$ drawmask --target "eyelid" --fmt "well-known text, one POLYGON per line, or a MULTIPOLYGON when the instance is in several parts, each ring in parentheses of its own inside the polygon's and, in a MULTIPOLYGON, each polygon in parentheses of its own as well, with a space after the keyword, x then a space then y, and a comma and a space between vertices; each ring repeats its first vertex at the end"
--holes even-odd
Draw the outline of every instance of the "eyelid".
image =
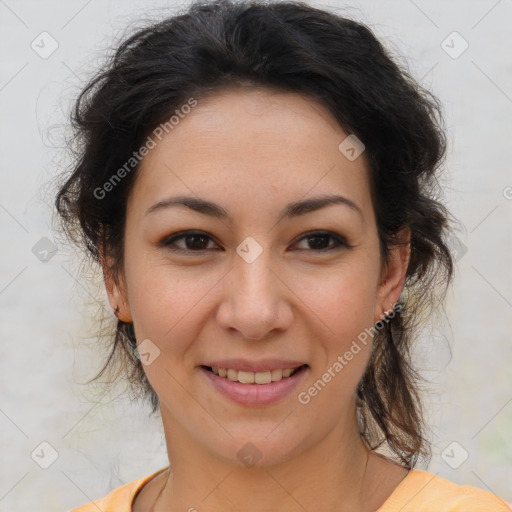
MULTIPOLYGON (((312 249, 304 249, 305 251, 317 253, 327 253, 344 247, 346 248, 350 248, 353 246, 348 243, 344 237, 334 232, 327 230, 312 230, 301 235, 298 239, 293 245, 298 243, 307 238, 315 236, 326 236, 335 240, 337 244, 329 248, 325 249, 320 249, 316 250, 312 249)), ((302 250, 301 248, 296 250, 302 250)))
MULTIPOLYGON (((344 237, 334 232, 326 230, 311 230, 300 235, 300 237, 291 245, 294 245, 310 237, 317 236, 326 236, 336 241, 335 245, 325 249, 294 249, 317 253, 326 253, 343 248, 350 248, 353 246, 348 243, 344 237)), ((218 245, 214 237, 210 234, 204 231, 198 230, 183 230, 163 239, 160 243, 163 247, 167 248, 176 241, 187 237, 188 236, 199 235, 207 237, 211 241, 218 245)), ((176 248, 178 249, 169 249, 174 252, 192 254, 203 254, 212 249, 189 250, 191 249, 176 248)))
MULTIPOLYGON (((209 241, 213 241, 215 244, 219 245, 216 241, 214 237, 210 234, 204 231, 198 230, 185 230, 173 234, 173 235, 164 238, 160 243, 163 247, 168 249, 171 244, 178 240, 186 238, 187 236, 200 235, 209 238, 209 241)), ((179 248, 170 250, 180 253, 197 254, 202 254, 207 251, 212 250, 210 249, 192 250, 188 249, 179 248)))

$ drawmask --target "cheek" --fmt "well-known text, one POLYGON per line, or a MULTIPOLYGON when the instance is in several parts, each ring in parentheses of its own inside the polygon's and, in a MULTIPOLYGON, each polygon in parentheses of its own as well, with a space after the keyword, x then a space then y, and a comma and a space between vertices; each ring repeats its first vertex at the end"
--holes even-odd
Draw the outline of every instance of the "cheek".
POLYGON ((367 253, 360 252, 349 259, 333 268, 328 272, 320 272, 316 271, 314 275, 301 274, 296 277, 296 289, 301 291, 301 299, 311 310, 318 318, 335 345, 346 343, 348 339, 358 335, 364 329, 373 325, 373 318, 377 295, 378 274, 375 269, 377 264, 367 253))
POLYGON ((141 361, 148 380, 162 402, 170 401, 173 410, 185 409, 190 397, 185 393, 181 384, 186 381, 192 362, 193 341, 199 338, 201 329, 200 315, 207 313, 203 311, 204 303, 200 301, 205 292, 204 283, 191 283, 189 278, 184 277, 166 267, 156 264, 141 264, 136 268, 132 267, 129 284, 129 299, 141 361), (144 357, 145 352, 150 354, 150 358, 145 365, 144 357))
POLYGON ((328 424, 334 424, 353 400, 359 382, 367 366, 373 342, 373 310, 371 305, 375 299, 370 282, 364 289, 361 280, 356 281, 350 277, 331 281, 328 288, 318 292, 315 312, 322 321, 316 324, 320 328, 314 332, 315 346, 312 351, 312 374, 298 392, 297 398, 299 403, 307 407, 307 414, 311 417, 324 416, 324 421, 328 424))
MULTIPOLYGON (((162 259, 152 257, 127 240, 125 255, 125 272, 128 289, 128 297, 138 342, 148 339, 156 344, 167 367, 174 368, 177 372, 187 361, 188 350, 192 351, 194 339, 199 339, 216 306, 223 296, 221 276, 226 271, 212 268, 208 271, 200 271, 201 267, 174 267, 162 259)), ((354 251, 333 266, 307 265, 281 267, 279 274, 292 290, 285 299, 295 311, 295 326, 289 327, 305 341, 309 339, 311 359, 320 372, 334 364, 339 355, 343 356, 366 329, 373 327, 373 315, 376 296, 377 274, 375 270, 377 259, 372 257, 370 252, 362 250, 354 251)), ((361 349, 344 373, 349 374, 364 370, 366 347, 361 343, 361 349)), ((149 375, 154 371, 153 367, 145 367, 149 375)), ((281 288, 281 293, 286 293, 286 287, 281 288)))
MULTIPOLYGON (((167 367, 178 370, 187 356, 187 351, 199 337, 209 314, 207 308, 211 308, 211 297, 219 280, 218 272, 200 272, 199 267, 177 267, 158 257, 149 257, 144 252, 128 246, 125 262, 125 271, 128 289, 128 299, 134 323, 138 344, 147 338, 155 343, 160 350, 162 358, 159 362, 165 361, 167 367)), ((153 367, 145 367, 149 374, 153 371, 153 367)))
POLYGON ((196 286, 191 286, 189 281, 176 274, 152 264, 150 268, 144 269, 142 265, 137 271, 132 272, 129 290, 129 301, 138 339, 147 338, 153 339, 160 345, 166 340, 174 340, 173 345, 179 344, 179 340, 184 338, 178 334, 184 327, 191 328, 190 317, 197 314, 197 307, 204 292, 201 285, 196 282, 196 286))
POLYGON ((312 397, 325 387, 330 389, 323 393, 324 399, 335 396, 348 396, 353 393, 366 367, 371 349, 374 329, 374 313, 378 275, 375 269, 376 262, 366 255, 361 254, 342 265, 338 266, 328 275, 317 275, 317 279, 303 277, 297 281, 297 289, 301 289, 301 300, 308 306, 299 314, 308 316, 311 320, 310 325, 315 325, 312 334, 316 347, 311 355, 315 364, 313 374, 308 385, 320 379, 318 386, 310 391, 312 397))

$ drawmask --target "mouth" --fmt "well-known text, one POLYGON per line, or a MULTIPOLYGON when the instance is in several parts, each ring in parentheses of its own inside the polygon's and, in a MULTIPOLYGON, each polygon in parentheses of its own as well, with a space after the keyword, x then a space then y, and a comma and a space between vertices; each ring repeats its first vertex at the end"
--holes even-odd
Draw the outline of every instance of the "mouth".
POLYGON ((263 385, 289 378, 299 372, 306 369, 308 367, 307 363, 294 368, 279 368, 267 371, 259 372, 245 371, 228 368, 224 368, 202 365, 202 368, 222 378, 227 379, 233 382, 238 382, 242 384, 254 384, 263 385))
POLYGON ((278 402, 286 397, 293 396, 292 392, 306 377, 310 370, 309 365, 304 364, 291 368, 276 368, 271 370, 255 372, 243 370, 230 369, 204 365, 199 366, 200 373, 205 377, 209 387, 217 393, 235 403, 248 407, 267 406, 278 402))

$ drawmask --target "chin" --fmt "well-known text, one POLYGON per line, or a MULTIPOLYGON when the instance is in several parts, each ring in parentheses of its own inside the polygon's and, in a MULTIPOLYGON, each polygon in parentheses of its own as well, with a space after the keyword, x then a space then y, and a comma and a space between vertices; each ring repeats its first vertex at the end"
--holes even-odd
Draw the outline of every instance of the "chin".
POLYGON ((210 448, 216 455, 224 460, 231 465, 236 465, 242 468, 266 468, 284 463, 307 449, 314 441, 306 434, 301 437, 298 432, 292 437, 285 431, 278 432, 280 427, 275 425, 273 433, 271 429, 264 433, 249 435, 242 435, 234 436, 225 442, 213 443, 210 448))

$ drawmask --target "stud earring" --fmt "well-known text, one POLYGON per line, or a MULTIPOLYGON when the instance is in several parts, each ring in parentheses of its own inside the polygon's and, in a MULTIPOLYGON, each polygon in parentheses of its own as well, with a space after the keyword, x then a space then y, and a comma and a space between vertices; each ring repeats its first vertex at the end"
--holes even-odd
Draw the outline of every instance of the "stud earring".
POLYGON ((386 318, 391 314, 394 310, 395 305, 391 302, 390 303, 390 310, 388 311, 384 311, 383 313, 383 317, 386 318))

